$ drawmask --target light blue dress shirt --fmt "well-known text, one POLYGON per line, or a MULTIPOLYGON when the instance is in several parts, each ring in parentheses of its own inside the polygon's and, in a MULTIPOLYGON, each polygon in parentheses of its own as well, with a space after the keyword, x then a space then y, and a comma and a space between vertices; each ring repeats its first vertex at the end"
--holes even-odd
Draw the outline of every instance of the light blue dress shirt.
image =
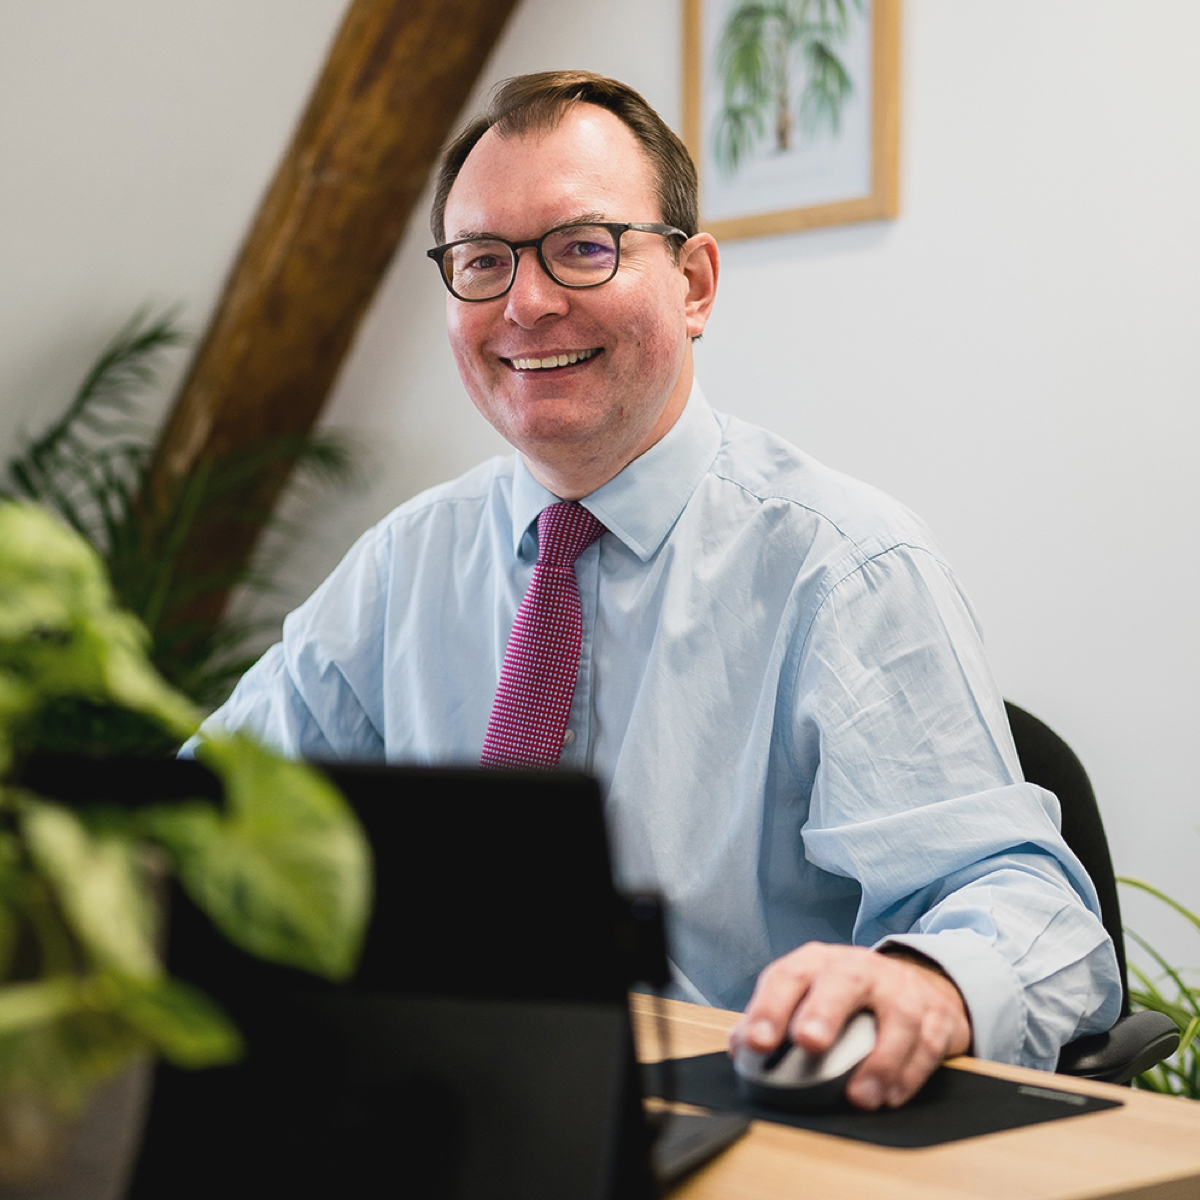
MULTIPOLYGON (((882 493, 827 469, 765 430, 714 413, 696 387, 680 420, 660 442, 582 502, 609 530, 576 563, 585 626, 580 667, 561 762, 602 779, 619 882, 666 895, 677 996, 730 1008, 743 1007, 763 966, 808 940, 909 945, 939 963, 960 987, 972 1018, 975 1054, 1050 1069, 1062 1044, 1115 1021, 1122 992, 1091 882, 1059 836, 1059 805, 1049 793, 1024 782, 972 610, 920 520, 882 493)), ((478 762, 509 632, 536 559, 536 516, 555 499, 514 456, 492 461, 403 505, 363 536, 313 596, 286 620, 282 638, 247 675, 214 719, 231 728, 249 727, 288 754, 425 763, 478 762)))

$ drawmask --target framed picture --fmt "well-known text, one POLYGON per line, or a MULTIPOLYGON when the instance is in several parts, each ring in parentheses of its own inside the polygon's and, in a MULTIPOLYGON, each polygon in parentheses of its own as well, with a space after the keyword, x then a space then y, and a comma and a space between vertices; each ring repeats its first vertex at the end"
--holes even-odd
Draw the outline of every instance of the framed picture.
POLYGON ((895 216, 898 212, 899 34, 901 0, 684 0, 684 139, 698 166, 701 188, 701 226, 718 238, 750 237, 895 216))

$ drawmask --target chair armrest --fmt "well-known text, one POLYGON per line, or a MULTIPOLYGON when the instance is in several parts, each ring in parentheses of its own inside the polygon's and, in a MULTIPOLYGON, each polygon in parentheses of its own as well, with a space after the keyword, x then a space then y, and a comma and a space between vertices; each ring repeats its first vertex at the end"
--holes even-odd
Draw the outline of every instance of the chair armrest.
POLYGON ((1171 1019, 1162 1013, 1147 1010, 1134 1013, 1121 1019, 1107 1032, 1083 1037, 1063 1047, 1058 1060, 1057 1071, 1062 1074, 1120 1084, 1124 1084, 1169 1056, 1177 1049, 1180 1038, 1179 1029, 1171 1019))

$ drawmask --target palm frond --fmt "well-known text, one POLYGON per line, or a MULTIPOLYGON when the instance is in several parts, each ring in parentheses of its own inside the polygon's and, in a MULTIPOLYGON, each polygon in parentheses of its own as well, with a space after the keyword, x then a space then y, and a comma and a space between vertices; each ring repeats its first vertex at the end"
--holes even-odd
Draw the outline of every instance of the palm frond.
POLYGON ((768 120, 774 113, 777 147, 784 151, 790 144, 791 113, 796 94, 794 79, 804 79, 798 108, 801 126, 810 137, 826 126, 835 134, 839 131, 842 106, 853 85, 836 51, 849 33, 852 7, 862 14, 862 0, 743 0, 730 12, 717 42, 715 68, 722 85, 723 102, 711 133, 714 158, 723 175, 733 175, 766 134, 768 120))
POLYGON ((800 120, 807 133, 814 136, 824 125, 835 136, 839 131, 843 103, 853 90, 852 82, 840 60, 825 41, 814 39, 806 45, 805 51, 808 67, 808 81, 800 106, 800 120))
MULTIPOLYGON (((264 630, 276 624, 279 617, 248 620, 229 614, 214 622, 187 615, 197 602, 240 589, 262 599, 277 596, 271 555, 239 565, 198 568, 183 557, 201 522, 269 533, 280 556, 297 543, 301 530, 271 512, 269 501, 246 503, 264 479, 278 479, 288 464, 295 464, 287 485, 302 492, 357 483, 354 446, 336 433, 272 436, 201 465, 170 496, 151 498, 146 482, 157 432, 141 411, 145 396, 161 376, 162 353, 185 342, 173 312, 153 317, 143 308, 105 346, 63 412, 38 438, 27 440, 7 466, 8 488, 0 488, 0 496, 20 496, 54 510, 93 545, 105 559, 118 601, 140 618, 150 632, 153 662, 161 674, 198 704, 214 708, 253 660, 264 630)), ((51 748, 101 744, 108 728, 112 746, 143 748, 155 732, 115 710, 79 703, 63 704, 47 712, 38 744, 51 748)))
POLYGON ((804 28, 812 35, 825 37, 835 40, 844 40, 849 31, 851 5, 858 14, 863 14, 863 0, 819 0, 793 0, 787 5, 790 19, 797 29, 804 28))
POLYGON ((8 465, 7 473, 15 488, 0 489, 0 495, 17 495, 55 509, 77 529, 95 543, 96 530, 91 523, 93 514, 86 505, 88 484, 104 454, 104 445, 119 437, 145 439, 146 431, 135 419, 138 395, 157 381, 163 350, 182 344, 185 337, 172 312, 151 320, 146 309, 139 310, 102 350, 60 418, 35 439, 28 441, 8 465))
POLYGON ((750 151, 762 138, 765 132, 765 123, 761 110, 753 107, 727 105, 720 116, 714 138, 714 159, 724 175, 732 175, 746 158, 750 151))

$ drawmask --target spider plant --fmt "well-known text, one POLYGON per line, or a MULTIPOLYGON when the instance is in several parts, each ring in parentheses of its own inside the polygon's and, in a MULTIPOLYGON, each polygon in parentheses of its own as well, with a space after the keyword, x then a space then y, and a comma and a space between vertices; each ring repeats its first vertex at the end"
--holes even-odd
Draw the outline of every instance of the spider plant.
MULTIPOLYGON (((1153 977, 1131 963, 1129 970, 1137 984, 1129 990, 1134 1007, 1162 1012, 1174 1020, 1181 1030, 1180 1045, 1175 1054, 1136 1079, 1136 1087, 1200 1100, 1200 987, 1186 981, 1183 970, 1172 966, 1137 933, 1127 929, 1127 934, 1151 957, 1161 972, 1153 977)), ((1176 911, 1200 933, 1200 917, 1152 885, 1136 878, 1118 877, 1118 882, 1150 894, 1176 911)))
MULTIPOLYGON (((146 482, 156 434, 144 415, 145 401, 160 377, 165 353, 184 342, 183 334, 172 312, 151 318, 144 309, 133 316, 102 351, 61 416, 11 458, 0 497, 27 499, 53 510, 102 555, 120 606, 134 613, 150 633, 150 659, 166 680, 204 709, 216 707, 256 657, 263 631, 275 625, 277 616, 252 619, 229 610, 217 620, 196 616, 208 598, 239 590, 243 596, 279 597, 273 580, 280 559, 298 533, 278 517, 245 504, 246 482, 285 460, 296 460, 295 486, 305 488, 349 481, 353 474, 347 444, 336 435, 272 436, 206 465, 169 496, 151 496, 146 482), (274 550, 241 567, 194 572, 181 559, 187 537, 200 521, 243 522, 268 531, 274 550)), ((163 730, 139 714, 71 696, 46 708, 34 740, 43 749, 169 750, 163 730)))

